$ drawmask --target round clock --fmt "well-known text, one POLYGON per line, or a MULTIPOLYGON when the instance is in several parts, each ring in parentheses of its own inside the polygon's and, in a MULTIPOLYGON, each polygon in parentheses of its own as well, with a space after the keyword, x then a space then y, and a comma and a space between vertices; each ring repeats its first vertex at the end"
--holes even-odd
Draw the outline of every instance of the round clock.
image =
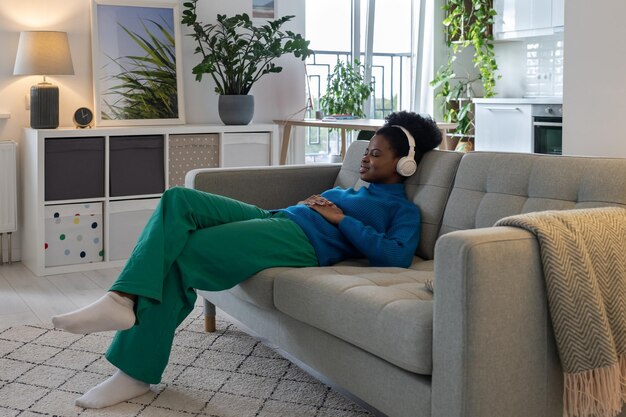
POLYGON ((91 127, 93 120, 93 112, 89 108, 83 107, 79 107, 75 112, 73 118, 74 123, 77 128, 86 128, 91 127))

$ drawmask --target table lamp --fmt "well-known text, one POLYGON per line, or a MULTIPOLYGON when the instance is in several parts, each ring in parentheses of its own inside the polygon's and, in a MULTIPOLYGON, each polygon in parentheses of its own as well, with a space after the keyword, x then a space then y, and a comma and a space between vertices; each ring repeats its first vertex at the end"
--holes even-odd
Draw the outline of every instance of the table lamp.
POLYGON ((56 31, 25 31, 20 34, 14 70, 14 75, 43 75, 43 82, 31 87, 30 92, 30 126, 35 129, 56 128, 59 124, 59 88, 46 81, 46 75, 74 75, 74 71, 68 42, 67 33, 56 31))

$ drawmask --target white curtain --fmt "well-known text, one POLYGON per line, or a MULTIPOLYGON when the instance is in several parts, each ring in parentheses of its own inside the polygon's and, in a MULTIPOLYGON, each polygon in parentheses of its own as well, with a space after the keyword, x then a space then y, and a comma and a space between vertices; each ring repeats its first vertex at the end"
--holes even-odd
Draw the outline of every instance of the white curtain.
POLYGON ((434 76, 433 68, 434 64, 434 0, 414 0, 413 5, 412 44, 411 111, 418 113, 423 113, 434 115, 434 94, 433 89, 429 84, 434 76))
MULTIPOLYGON (((365 35, 365 45, 364 58, 365 71, 364 78, 366 82, 370 82, 372 78, 373 50, 374 28, 376 14, 375 13, 375 0, 367 0, 366 4, 367 8, 365 35)), ((364 112, 369 117, 373 117, 374 113, 374 101, 370 95, 364 104, 364 112)))

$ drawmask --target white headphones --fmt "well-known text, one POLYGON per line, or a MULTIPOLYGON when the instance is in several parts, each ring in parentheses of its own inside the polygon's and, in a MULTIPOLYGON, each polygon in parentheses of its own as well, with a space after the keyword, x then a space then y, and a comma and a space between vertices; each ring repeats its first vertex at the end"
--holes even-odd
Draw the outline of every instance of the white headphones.
POLYGON ((404 133, 408 141, 409 147, 409 151, 408 155, 401 158, 396 165, 396 169, 397 173, 404 177, 408 177, 412 175, 416 172, 417 168, 417 164, 414 158, 415 156, 415 142, 414 138, 408 130, 403 127, 399 125, 391 125, 394 127, 401 129, 404 133))

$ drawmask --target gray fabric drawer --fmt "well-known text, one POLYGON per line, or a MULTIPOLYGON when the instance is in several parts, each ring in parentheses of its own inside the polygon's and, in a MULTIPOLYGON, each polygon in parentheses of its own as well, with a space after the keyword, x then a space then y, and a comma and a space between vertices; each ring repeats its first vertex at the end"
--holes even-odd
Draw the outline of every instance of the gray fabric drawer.
POLYGON ((111 137, 109 142, 110 154, 110 193, 111 197, 134 195, 159 194, 163 192, 165 188, 164 149, 164 137, 159 135, 145 136, 121 136, 111 137))
POLYGON ((84 138, 55 138, 46 139, 44 143, 45 149, 44 173, 45 189, 45 201, 104 197, 104 176, 105 144, 104 137, 86 137, 84 138))

